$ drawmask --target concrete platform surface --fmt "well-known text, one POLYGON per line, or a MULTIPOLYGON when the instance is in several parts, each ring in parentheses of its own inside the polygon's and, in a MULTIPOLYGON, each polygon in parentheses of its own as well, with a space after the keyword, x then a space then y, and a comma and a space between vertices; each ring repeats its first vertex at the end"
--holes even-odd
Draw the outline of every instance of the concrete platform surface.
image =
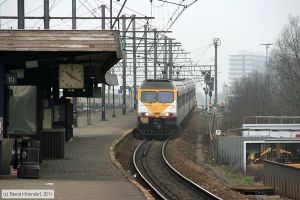
POLYGON ((65 159, 42 160, 39 179, 22 179, 3 177, 0 178, 0 189, 54 189, 55 199, 78 200, 86 199, 90 200, 103 199, 126 199, 135 200, 146 199, 143 193, 134 185, 126 179, 111 161, 109 154, 109 150, 111 143, 123 133, 135 126, 136 122, 136 114, 129 111, 126 115, 122 115, 120 110, 117 110, 117 118, 111 118, 111 112, 107 113, 107 121, 100 121, 101 113, 99 112, 92 114, 92 125, 86 125, 86 115, 80 115, 78 128, 74 128, 74 137, 72 141, 65 144, 65 159))

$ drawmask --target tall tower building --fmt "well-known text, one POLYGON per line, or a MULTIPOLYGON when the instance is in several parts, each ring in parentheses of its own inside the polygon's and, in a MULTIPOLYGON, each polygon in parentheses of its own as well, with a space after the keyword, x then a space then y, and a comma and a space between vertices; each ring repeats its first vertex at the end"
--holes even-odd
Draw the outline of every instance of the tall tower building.
POLYGON ((264 72, 266 68, 265 61, 265 56, 260 55, 256 54, 246 53, 248 54, 241 53, 243 54, 234 55, 230 55, 229 60, 229 86, 232 86, 234 82, 241 79, 242 78, 255 71, 262 72, 264 72))

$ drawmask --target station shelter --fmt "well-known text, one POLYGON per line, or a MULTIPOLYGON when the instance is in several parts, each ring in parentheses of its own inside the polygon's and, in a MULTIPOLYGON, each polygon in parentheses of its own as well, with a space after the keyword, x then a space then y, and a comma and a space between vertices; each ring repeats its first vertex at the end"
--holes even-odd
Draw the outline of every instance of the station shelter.
POLYGON ((109 83, 105 75, 111 67, 119 61, 122 57, 122 51, 120 45, 119 32, 110 30, 0 30, 0 141, 0 175, 9 173, 12 164, 15 168, 22 157, 27 155, 19 153, 21 148, 27 145, 24 141, 35 141, 39 143, 38 153, 39 161, 49 158, 64 158, 64 142, 68 142, 73 135, 73 104, 69 97, 93 97, 93 88, 97 87, 100 83, 109 83))

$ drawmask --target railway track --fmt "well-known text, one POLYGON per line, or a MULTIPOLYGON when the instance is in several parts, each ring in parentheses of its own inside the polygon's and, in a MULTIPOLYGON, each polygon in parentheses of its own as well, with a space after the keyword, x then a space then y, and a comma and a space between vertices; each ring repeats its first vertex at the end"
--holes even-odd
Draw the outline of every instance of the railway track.
POLYGON ((150 187, 156 198, 163 199, 205 199, 203 200, 213 199, 220 200, 220 198, 201 187, 192 181, 185 177, 173 168, 166 159, 165 154, 165 149, 167 142, 159 141, 150 141, 144 140, 139 144, 134 153, 133 158, 134 165, 139 175, 148 186, 150 187))

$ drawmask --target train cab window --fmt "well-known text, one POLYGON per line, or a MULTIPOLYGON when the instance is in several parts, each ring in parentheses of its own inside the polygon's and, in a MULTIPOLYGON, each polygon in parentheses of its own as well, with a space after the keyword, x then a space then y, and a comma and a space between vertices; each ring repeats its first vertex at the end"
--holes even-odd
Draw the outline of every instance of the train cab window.
POLYGON ((145 103, 150 103, 157 102, 157 92, 145 91, 143 93, 142 91, 141 97, 141 101, 145 103))
POLYGON ((173 92, 158 92, 158 102, 161 103, 172 103, 174 100, 173 92))

